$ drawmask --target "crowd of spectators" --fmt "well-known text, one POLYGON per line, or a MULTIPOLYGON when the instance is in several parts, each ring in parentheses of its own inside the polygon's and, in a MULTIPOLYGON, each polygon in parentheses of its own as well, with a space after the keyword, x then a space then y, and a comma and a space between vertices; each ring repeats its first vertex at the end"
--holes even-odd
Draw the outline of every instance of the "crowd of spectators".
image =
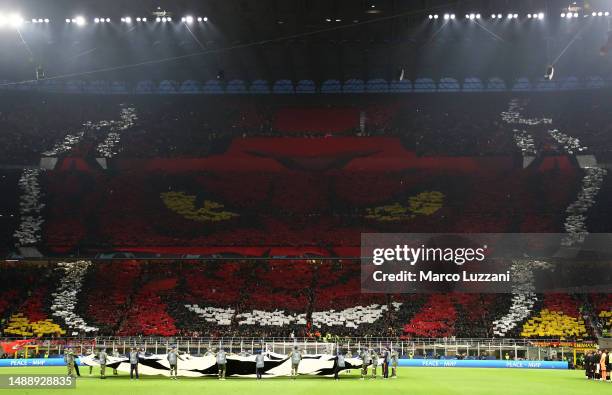
MULTIPOLYGON (((92 264, 84 281, 75 311, 90 325, 98 328, 96 336, 165 336, 222 337, 233 336, 256 337, 308 337, 324 339, 330 337, 378 337, 395 336, 407 339, 438 337, 483 338, 493 337, 493 321, 507 312, 511 295, 498 294, 365 295, 360 293, 358 261, 321 262, 317 260, 251 261, 245 259, 228 261, 152 261, 148 262, 120 261, 92 264), (208 308, 218 312, 205 319, 189 306, 208 308), (280 325, 262 318, 289 319, 287 324, 280 325), (222 311, 229 312, 227 323, 222 320, 222 311), (368 313, 368 306, 373 306, 372 312, 368 313)), ((517 329, 505 337, 554 338, 586 340, 595 335, 601 322, 608 326, 610 301, 607 295, 591 295, 587 298, 581 295, 551 294, 538 296, 543 302, 534 307, 531 315, 517 325, 517 329), (577 324, 588 330, 577 334, 577 324), (593 308, 586 309, 587 299, 593 308)), ((48 278, 58 282, 55 266, 22 264, 19 270, 9 264, 2 264, 2 273, 15 281, 0 294, 7 303, 0 304, 5 335, 12 335, 16 322, 39 329, 36 325, 53 325, 58 331, 63 322, 50 322, 53 286, 44 286, 48 278)), ((61 334, 43 332, 42 337, 61 334)))

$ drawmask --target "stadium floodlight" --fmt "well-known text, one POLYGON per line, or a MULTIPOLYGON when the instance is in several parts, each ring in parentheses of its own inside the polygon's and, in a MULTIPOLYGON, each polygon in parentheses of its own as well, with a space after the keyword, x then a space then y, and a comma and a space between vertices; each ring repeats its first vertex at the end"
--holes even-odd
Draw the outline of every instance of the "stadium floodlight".
POLYGON ((203 17, 203 21, 206 22, 208 21, 208 17, 203 17))
POLYGON ((454 19, 453 20, 456 18, 455 14, 451 14, 450 17, 450 19, 454 19))
POLYGON ((562 13, 560 14, 561 18, 565 18, 566 16, 566 14, 564 13, 562 13))
POLYGON ((439 15, 438 14, 434 14, 434 19, 438 19, 439 17, 439 15))
POLYGON ((161 22, 161 18, 160 17, 156 17, 156 22, 161 22))
POLYGON ((197 21, 200 22, 202 22, 202 17, 197 17, 197 21))
POLYGON ((475 13, 474 15, 473 13, 469 15, 469 19, 471 19, 471 20, 475 19, 475 13))
POLYGON ((106 18, 106 22, 109 23, 111 22, 111 19, 110 18, 106 18))
POLYGON ((516 12, 514 15, 513 13, 513 18, 516 19, 518 18, 518 14, 516 12))
POLYGON ((187 16, 186 18, 186 22, 189 23, 193 23, 194 19, 192 16, 187 16))
POLYGON ((137 17, 136 20, 137 22, 141 22, 141 18, 139 17, 137 17))
POLYGON ((86 22, 85 18, 81 16, 78 16, 73 19, 73 23, 76 23, 78 26, 82 26, 86 24, 86 22))
POLYGON ((23 19, 20 15, 16 14, 14 14, 10 16, 9 20, 9 24, 13 27, 19 27, 23 24, 24 20, 23 19))
POLYGON ((545 15, 543 14, 545 13, 541 12, 537 14, 537 18, 540 20, 543 20, 545 15))
POLYGON ((481 19, 481 14, 479 13, 476 14, 476 19, 481 19))
POLYGON ((38 20, 34 18, 30 21, 35 24, 38 23, 38 20))
POLYGON ((597 12, 593 11, 595 12, 592 12, 591 16, 597 16, 597 12))
POLYGON ((429 14, 428 17, 430 20, 433 19, 433 15, 431 14, 429 14))
POLYGON ((166 17, 162 17, 161 20, 163 23, 167 22, 167 18, 166 17))
POLYGON ((39 18, 38 21, 38 23, 42 23, 45 21, 41 18, 39 18))
POLYGON ((71 23, 71 19, 67 18, 65 19, 65 23, 68 23, 66 24, 71 23))
POLYGON ((46 18, 44 19, 44 23, 50 23, 50 19, 46 18))
POLYGON ((446 20, 450 19, 450 15, 448 14, 444 14, 443 18, 446 20))
POLYGON ((578 16, 579 16, 577 12, 576 11, 573 15, 574 18, 578 18, 578 16))
POLYGON ((606 11, 605 13, 604 11, 604 16, 609 16, 610 14, 610 12, 606 11))
POLYGON ((142 20, 142 22, 147 22, 147 18, 145 17, 143 17, 142 20))
POLYGON ((127 23, 128 23, 128 24, 132 22, 132 18, 128 16, 129 17, 126 17, 122 18, 122 22, 127 23))
POLYGON ((99 23, 100 21, 100 19, 98 18, 94 18, 94 23, 99 23))
POLYGON ((527 14, 527 18, 530 19, 532 18, 532 14, 527 14))
POLYGON ((168 22, 171 22, 172 20, 173 19, 169 16, 166 18, 168 22))

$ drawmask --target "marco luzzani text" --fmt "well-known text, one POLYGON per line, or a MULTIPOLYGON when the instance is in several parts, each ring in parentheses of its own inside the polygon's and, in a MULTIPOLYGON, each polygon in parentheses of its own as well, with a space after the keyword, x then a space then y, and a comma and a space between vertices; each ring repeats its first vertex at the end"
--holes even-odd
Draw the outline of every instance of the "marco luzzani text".
POLYGON ((478 270, 464 270, 445 272, 443 267, 435 268, 441 270, 432 270, 430 265, 425 269, 420 269, 417 265, 428 264, 450 264, 462 267, 467 264, 479 264, 485 262, 487 250, 487 245, 477 248, 444 248, 426 247, 422 245, 418 247, 412 247, 408 245, 397 245, 393 248, 374 248, 372 252, 371 263, 377 267, 392 265, 396 267, 400 265, 407 265, 407 270, 395 270, 391 273, 380 270, 372 271, 372 279, 376 282, 397 282, 430 283, 450 282, 454 283, 461 282, 469 283, 480 282, 511 282, 511 275, 509 270, 499 273, 478 272, 478 270))

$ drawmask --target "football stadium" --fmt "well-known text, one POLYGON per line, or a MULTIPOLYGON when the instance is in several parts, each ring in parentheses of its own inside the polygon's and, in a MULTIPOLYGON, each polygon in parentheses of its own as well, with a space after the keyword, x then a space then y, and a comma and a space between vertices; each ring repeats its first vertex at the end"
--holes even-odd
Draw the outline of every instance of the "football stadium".
POLYGON ((338 391, 357 394, 612 394, 612 0, 5 0, 0 7, 0 394, 177 394, 206 391, 231 394, 332 394, 338 391))

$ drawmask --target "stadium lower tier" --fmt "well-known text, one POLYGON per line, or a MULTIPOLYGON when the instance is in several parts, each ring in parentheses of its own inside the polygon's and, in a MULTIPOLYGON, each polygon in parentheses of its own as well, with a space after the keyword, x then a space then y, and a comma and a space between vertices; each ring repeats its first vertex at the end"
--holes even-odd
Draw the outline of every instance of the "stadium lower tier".
POLYGON ((84 261, 51 264, 5 263, 0 264, 0 277, 8 279, 2 291, 3 309, 2 334, 9 337, 37 337, 89 335, 153 336, 229 336, 278 337, 291 335, 318 338, 341 336, 398 336, 403 338, 464 337, 506 337, 553 338, 565 340, 587 340, 609 330, 611 309, 609 295, 532 294, 528 295, 496 294, 440 294, 418 295, 361 294, 359 262, 351 260, 324 262, 317 260, 244 260, 159 262, 115 261, 111 263, 95 263, 84 261))

